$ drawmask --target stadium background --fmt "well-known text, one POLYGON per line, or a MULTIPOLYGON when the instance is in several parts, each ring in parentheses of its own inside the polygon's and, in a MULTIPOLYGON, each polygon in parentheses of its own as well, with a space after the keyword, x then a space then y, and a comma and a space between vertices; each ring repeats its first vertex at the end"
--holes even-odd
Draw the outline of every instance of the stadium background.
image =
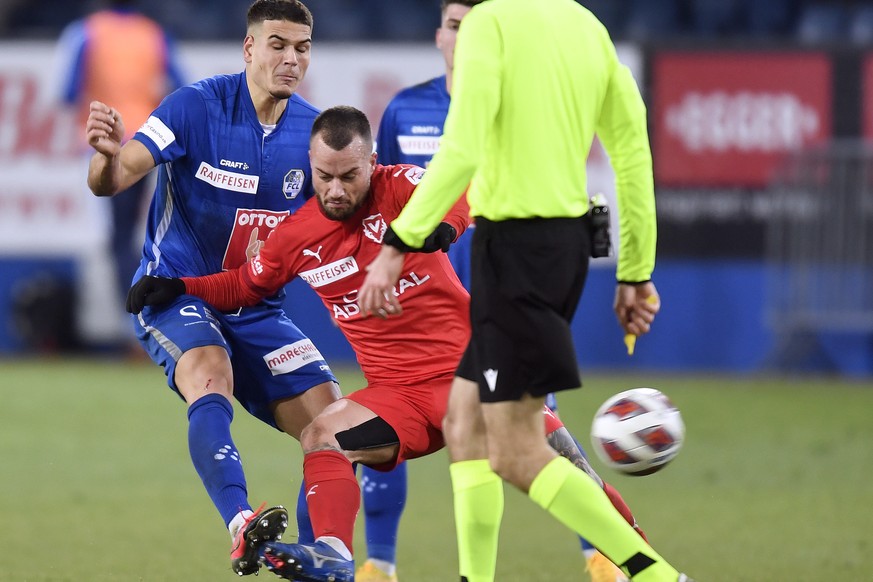
MULTIPOLYGON (((592 462, 623 493, 658 550, 698 580, 733 582, 868 580, 873 540, 865 507, 873 506, 871 332, 873 328, 869 160, 873 2, 770 0, 585 0, 617 37, 621 58, 633 69, 649 106, 660 222, 660 255, 655 277, 665 300, 656 328, 627 359, 610 307, 614 287, 610 260, 596 263, 576 328, 587 388, 560 395, 561 418, 585 445, 593 411, 607 396, 634 386, 657 386, 681 408, 688 430, 682 453, 666 470, 645 479, 622 476, 592 462)), ((85 162, 72 121, 55 106, 54 44, 63 25, 94 6, 89 2, 0 0, 0 395, 0 512, 10 524, 0 530, 0 581, 230 580, 226 533, 188 461, 184 407, 165 387, 163 373, 152 363, 112 357, 122 313, 108 287, 105 209, 85 188, 85 162)), ((361 106, 375 123, 394 90, 441 73, 441 57, 429 40, 437 23, 438 0, 309 0, 315 14, 316 59, 303 86, 306 96, 321 107, 343 102, 361 106)), ((398 561, 402 581, 433 582, 458 577, 447 456, 442 451, 411 466, 409 499, 399 538, 398 561)), ((506 582, 587 580, 577 541, 519 493, 508 487, 497 579, 506 582)), ((240 43, 246 0, 147 0, 141 5, 175 33, 188 79, 241 70, 240 43)), ((301 478, 299 446, 236 408, 233 437, 244 456, 251 500, 292 505, 301 478)), ((308 289, 296 284, 289 295, 288 309, 332 360, 346 392, 365 385, 348 349, 308 289)), ((609 189, 610 173, 601 151, 589 160, 593 189, 609 189)), ((364 556, 362 519, 357 520, 356 556, 364 556)))
MULTIPOLYGON (((865 140, 873 137, 873 2, 769 0, 600 0, 582 2, 600 16, 618 42, 620 55, 640 83, 649 109, 659 216, 659 261, 654 275, 665 304, 654 331, 638 344, 636 357, 628 360, 610 308, 614 286, 611 260, 596 260, 575 328, 581 364, 590 371, 616 369, 712 372, 811 371, 866 377, 873 373, 873 245, 870 240, 871 184, 865 140)), ((109 351, 126 322, 109 287, 105 205, 90 195, 85 184, 86 160, 72 119, 56 105, 55 41, 62 27, 97 4, 56 0, 39 3, 5 0, 0 7, 0 354, 109 351)), ((437 0, 313 0, 315 50, 302 94, 319 107, 345 103, 363 108, 376 126, 383 107, 399 88, 441 74, 442 59, 430 40, 439 21, 437 0)), ((187 80, 242 69, 240 50, 246 0, 149 0, 141 8, 167 26, 177 38, 187 80)), ((353 362, 352 353, 308 289, 297 281, 289 287, 288 311, 332 362, 353 362)), ((589 161, 592 190, 612 194, 611 175, 604 153, 596 149, 589 161)))

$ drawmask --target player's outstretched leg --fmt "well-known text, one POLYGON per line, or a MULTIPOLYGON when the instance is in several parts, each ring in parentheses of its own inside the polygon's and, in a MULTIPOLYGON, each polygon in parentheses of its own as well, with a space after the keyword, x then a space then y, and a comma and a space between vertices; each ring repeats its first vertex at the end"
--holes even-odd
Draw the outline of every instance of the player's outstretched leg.
POLYGON ((233 543, 231 553, 231 562, 234 572, 241 576, 250 574, 257 573, 260 567, 258 550, 264 542, 279 540, 284 533, 288 523, 288 513, 284 507, 280 506, 263 509, 263 505, 251 515, 246 517, 243 523, 233 535, 233 543))
MULTIPOLYGON (((624 501, 615 489, 602 481, 590 465, 583 447, 579 442, 563 425, 547 433, 548 443, 554 450, 591 476, 596 482, 600 483, 612 503, 627 521, 646 539, 637 526, 634 518, 624 501)), ((582 550, 586 560, 586 570, 592 582, 628 582, 628 579, 620 569, 601 553, 587 540, 580 536, 582 550)), ((547 418, 547 431, 554 426, 555 421, 547 418)), ((554 407, 549 407, 554 413, 554 407)))
MULTIPOLYGON (((307 488, 307 500, 316 542, 291 544, 271 543, 264 544, 259 553, 263 565, 280 577, 301 582, 350 582, 354 580, 354 561, 352 555, 354 522, 360 506, 361 494, 352 463, 341 453, 334 450, 319 450, 304 453, 304 478, 307 488)), ((306 447, 307 431, 314 429, 306 429, 301 441, 306 447)))
POLYGON ((272 542, 264 543, 260 550, 260 561, 270 571, 282 578, 299 582, 351 582, 355 581, 353 560, 346 559, 329 545, 321 540, 311 544, 287 544, 272 542))
POLYGON ((270 535, 281 535, 287 523, 287 512, 282 508, 283 519, 273 519, 279 512, 272 511, 268 532, 263 531, 260 521, 251 522, 251 517, 256 514, 248 503, 246 481, 239 454, 234 444, 230 431, 234 411, 229 400, 220 394, 207 394, 190 405, 188 409, 188 438, 189 450, 193 464, 215 506, 220 513, 232 537, 231 563, 233 570, 240 575, 255 573, 259 567, 256 548, 252 546, 254 537, 249 541, 237 539, 239 532, 254 526, 258 538, 263 540, 262 534, 278 530, 278 524, 283 523, 281 530, 270 535))
POLYGON ((684 580, 682 576, 638 535, 615 509, 600 486, 566 459, 559 456, 554 458, 537 474, 528 490, 529 497, 572 530, 588 539, 615 563, 619 563, 626 576, 636 582, 669 582, 684 580))
POLYGON ((400 521, 407 497, 407 474, 406 463, 401 463, 393 470, 385 472, 362 466, 361 485, 364 511, 368 560, 357 570, 355 577, 357 582, 397 582, 396 563, 397 538, 400 521))

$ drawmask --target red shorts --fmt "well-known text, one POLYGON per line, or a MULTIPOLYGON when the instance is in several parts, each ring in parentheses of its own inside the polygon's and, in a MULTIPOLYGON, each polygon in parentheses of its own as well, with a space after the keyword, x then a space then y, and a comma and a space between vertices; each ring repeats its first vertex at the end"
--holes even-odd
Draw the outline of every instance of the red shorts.
MULTIPOLYGON (((371 384, 344 397, 367 408, 387 422, 397 433, 399 440, 398 456, 394 462, 371 466, 381 471, 389 471, 404 461, 428 455, 441 449, 445 444, 442 429, 442 421, 446 413, 449 394, 452 384, 453 374, 448 375, 412 386, 402 386, 383 384, 371 384)), ((547 435, 564 426, 562 422, 552 410, 544 405, 543 409, 545 433, 547 435)))
POLYGON ((442 420, 446 413, 449 394, 452 384, 453 372, 440 377, 413 385, 405 385, 373 384, 349 394, 347 398, 369 409, 388 423, 395 431, 399 438, 399 450, 396 462, 373 466, 377 470, 386 471, 390 470, 403 461, 424 456, 440 450, 445 444, 442 431, 442 420))

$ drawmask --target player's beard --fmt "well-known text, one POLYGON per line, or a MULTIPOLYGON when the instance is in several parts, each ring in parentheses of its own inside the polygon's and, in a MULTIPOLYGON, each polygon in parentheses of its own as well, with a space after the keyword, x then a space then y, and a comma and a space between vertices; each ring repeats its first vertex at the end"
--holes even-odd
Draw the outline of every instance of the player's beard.
POLYGON ((317 202, 322 212, 328 219, 336 221, 343 221, 354 215, 363 205, 367 198, 366 196, 361 197, 357 202, 341 209, 333 208, 327 208, 324 204, 320 196, 316 195, 317 202))

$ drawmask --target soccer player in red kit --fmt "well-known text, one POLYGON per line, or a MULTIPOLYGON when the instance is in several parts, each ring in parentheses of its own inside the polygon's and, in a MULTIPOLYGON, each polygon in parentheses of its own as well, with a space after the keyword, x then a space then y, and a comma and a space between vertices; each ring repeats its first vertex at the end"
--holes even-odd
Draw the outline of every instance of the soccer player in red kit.
MULTIPOLYGON (((366 116, 356 108, 341 106, 323 111, 313 123, 310 151, 315 197, 277 226, 256 257, 238 269, 201 277, 174 279, 144 277, 129 291, 128 310, 135 313, 187 293, 200 297, 221 311, 258 303, 298 275, 316 291, 354 349, 368 385, 328 406, 301 434, 307 500, 316 540, 314 544, 263 544, 262 561, 278 575, 296 580, 353 580, 352 537, 361 494, 352 463, 358 462, 387 471, 402 461, 430 454, 444 447, 442 424, 457 363, 470 338, 469 298, 444 252, 469 223, 469 209, 463 196, 426 241, 422 252, 410 254, 394 292, 404 310, 411 310, 417 317, 395 318, 384 312, 376 314, 387 321, 362 317, 357 305, 357 291, 366 274, 362 268, 378 255, 387 224, 401 212, 425 170, 411 165, 377 166, 370 126, 366 116)), ((286 352, 263 354, 267 365, 278 372, 307 361, 306 347, 291 346, 286 352)), ((569 433, 554 415, 544 409, 546 433, 561 435, 554 448, 576 450, 569 433)), ((631 523, 633 518, 616 493, 616 504, 631 523)), ((585 462, 578 450, 571 461, 585 462)))

